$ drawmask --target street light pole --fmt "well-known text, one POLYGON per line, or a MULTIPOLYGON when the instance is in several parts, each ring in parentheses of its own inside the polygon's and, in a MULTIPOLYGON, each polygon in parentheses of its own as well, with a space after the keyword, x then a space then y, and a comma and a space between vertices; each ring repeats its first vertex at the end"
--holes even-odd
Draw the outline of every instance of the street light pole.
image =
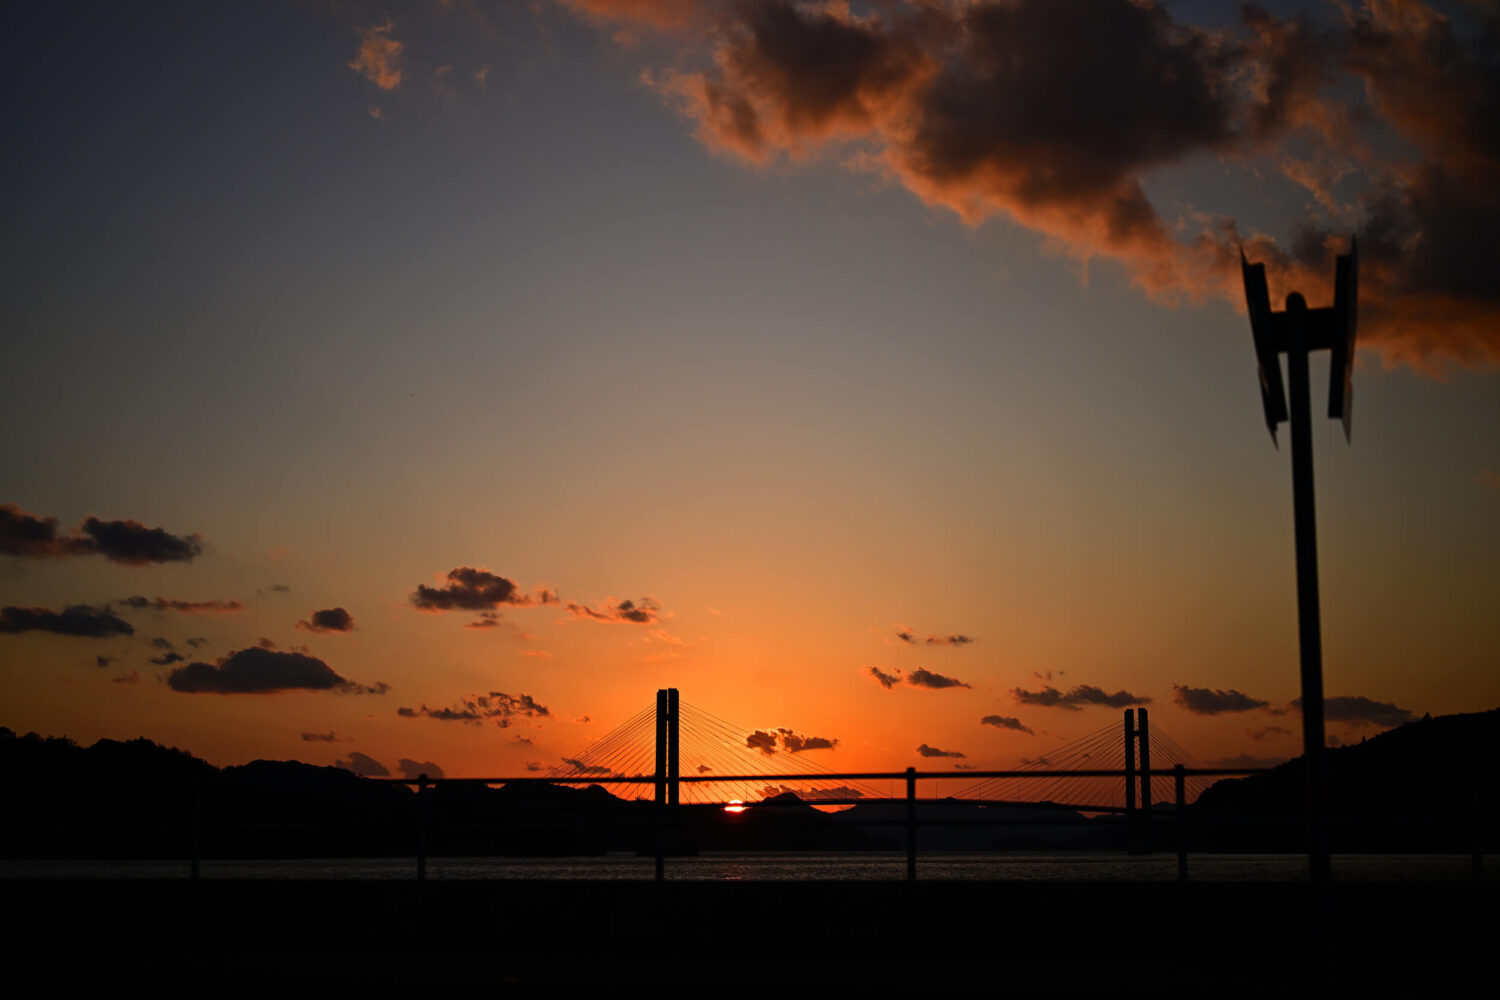
POLYGON ((1277 425, 1290 416, 1302 715, 1303 725, 1308 862, 1315 930, 1327 916, 1327 890, 1330 874, 1326 816, 1326 762, 1320 614, 1308 355, 1314 349, 1328 349, 1332 352, 1328 415, 1342 420, 1347 440, 1350 434, 1352 405, 1351 379, 1357 310, 1357 247, 1351 239, 1350 253, 1337 258, 1334 306, 1310 310, 1300 293, 1289 294, 1284 312, 1271 312, 1264 264, 1250 265, 1241 252, 1242 273, 1259 367, 1264 417, 1274 443, 1277 425), (1290 410, 1283 390, 1279 354, 1286 353, 1290 410))
POLYGON ((1314 889, 1314 906, 1320 910, 1331 870, 1326 832, 1326 792, 1324 704, 1322 674, 1320 608, 1316 531, 1316 517, 1309 381, 1307 306, 1301 295, 1294 293, 1287 299, 1287 366, 1290 410, 1298 612, 1302 721, 1306 775, 1306 797, 1309 876, 1314 889))

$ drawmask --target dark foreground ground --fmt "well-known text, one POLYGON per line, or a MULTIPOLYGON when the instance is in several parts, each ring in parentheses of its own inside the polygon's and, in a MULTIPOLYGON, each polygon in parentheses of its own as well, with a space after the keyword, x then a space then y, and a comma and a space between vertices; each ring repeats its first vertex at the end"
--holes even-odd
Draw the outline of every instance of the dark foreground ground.
POLYGON ((389 987, 423 996, 445 987, 478 987, 503 995, 530 996, 540 988, 571 986, 689 990, 709 995, 730 990, 786 990, 801 987, 1061 994, 1141 993, 1196 996, 1413 996, 1487 995, 1494 986, 1497 885, 1346 884, 1333 886, 1333 917, 1320 944, 1307 934, 1307 888, 1293 884, 1131 884, 920 882, 353 882, 18 880, 3 883, 10 986, 27 982, 69 995, 69 987, 145 988, 172 993, 250 986, 389 987))

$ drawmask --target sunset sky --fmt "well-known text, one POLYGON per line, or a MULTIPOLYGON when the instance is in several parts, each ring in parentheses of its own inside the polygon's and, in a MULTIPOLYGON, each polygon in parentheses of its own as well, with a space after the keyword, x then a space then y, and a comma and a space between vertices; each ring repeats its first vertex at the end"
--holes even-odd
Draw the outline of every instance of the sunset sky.
POLYGON ((1334 255, 1359 233, 1361 309, 1351 444, 1325 412, 1328 359, 1312 359, 1324 651, 1330 734, 1347 743, 1415 717, 1500 706, 1500 12, 1493 3, 1232 4, 1062 0, 818 3, 621 0, 25 5, 4 35, 0 423, 0 725, 80 740, 145 736, 227 765, 264 758, 433 765, 452 777, 552 769, 675 686, 686 702, 752 731, 784 729, 821 747, 799 751, 830 769, 1009 767, 1107 724, 1134 703, 1203 762, 1278 760, 1301 751, 1289 437, 1273 447, 1263 421, 1237 254, 1267 262, 1276 307, 1291 288, 1331 303, 1334 255))

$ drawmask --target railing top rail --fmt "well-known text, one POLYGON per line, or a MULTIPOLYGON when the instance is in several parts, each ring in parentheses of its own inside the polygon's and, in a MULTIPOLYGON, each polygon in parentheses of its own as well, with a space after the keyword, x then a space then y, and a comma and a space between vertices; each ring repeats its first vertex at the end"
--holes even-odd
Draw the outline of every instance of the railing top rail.
MULTIPOLYGON (((911 778, 918 780, 1034 779, 1057 778, 1124 778, 1131 773, 1124 770, 1050 770, 990 771, 967 770, 963 771, 912 771, 722 775, 683 775, 675 779, 682 784, 743 783, 752 782, 899 781, 911 778)), ((388 777, 360 776, 366 782, 402 785, 475 784, 479 785, 612 784, 652 784, 669 780, 652 775, 581 775, 540 777, 535 775, 500 777, 388 777)), ((196 778, 153 778, 137 779, 114 776, 91 779, 95 782, 166 786, 210 784, 228 780, 222 774, 196 778)), ((1239 768, 1183 769, 1180 773, 1189 777, 1235 777, 1267 772, 1272 768, 1239 768)), ((269 775, 249 777, 245 781, 281 784, 324 784, 327 778, 269 775)), ((1164 780, 1179 772, 1172 768, 1152 768, 1152 776, 1164 780)), ((77 778, 44 778, 41 783, 77 784, 77 778)), ((29 781, 23 776, 20 783, 38 783, 29 781)))
MULTIPOLYGON (((719 775, 683 775, 675 779, 680 783, 710 783, 776 781, 817 782, 835 780, 871 781, 916 779, 921 780, 941 779, 956 780, 1029 778, 1076 778, 1125 777, 1130 774, 1140 775, 1141 771, 1129 772, 1118 770, 925 771, 890 771, 886 772, 719 775)), ((464 782, 479 784, 652 784, 659 780, 655 775, 590 775, 558 777, 522 777, 426 778, 428 784, 464 782)), ((1184 769, 1180 772, 1186 776, 1216 777, 1245 776, 1273 770, 1262 768, 1238 768, 1184 769)), ((400 784, 419 784, 421 778, 387 777, 367 780, 400 784)), ((1174 768, 1151 769, 1153 774, 1165 777, 1177 773, 1174 768)))

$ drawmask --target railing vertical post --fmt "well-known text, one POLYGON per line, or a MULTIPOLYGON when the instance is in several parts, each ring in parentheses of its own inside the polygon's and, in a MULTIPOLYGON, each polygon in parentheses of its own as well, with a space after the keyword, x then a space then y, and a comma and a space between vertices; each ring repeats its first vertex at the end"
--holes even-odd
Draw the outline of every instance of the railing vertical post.
POLYGON ((1142 706, 1138 713, 1139 760, 1141 793, 1140 800, 1142 817, 1143 853, 1151 855, 1153 847, 1153 803, 1151 782, 1152 776, 1150 757, 1148 710, 1142 706))
POLYGON ((1188 877, 1187 817, 1184 764, 1179 763, 1174 766, 1175 820, 1177 847, 1177 877, 1180 882, 1186 882, 1188 877))
POLYGON ((428 845, 427 841, 428 835, 428 776, 424 773, 419 775, 417 792, 418 800, 417 881, 425 881, 427 860, 428 845))
POLYGON ((1478 884, 1483 881, 1483 856, 1485 831, 1483 810, 1479 792, 1476 790, 1471 792, 1470 808, 1472 829, 1471 862, 1471 876, 1474 883, 1478 884))
POLYGON ((906 828, 907 866, 906 877, 908 881, 914 881, 916 877, 917 835, 916 806, 917 781, 915 767, 908 767, 906 773, 906 828))
POLYGON ((1124 714, 1125 799, 1125 833, 1127 852, 1133 854, 1137 838, 1136 827, 1138 818, 1136 812, 1136 743, 1135 714, 1133 709, 1125 709, 1124 714))
POLYGON ((199 879, 200 873, 203 784, 200 778, 194 786, 192 805, 190 836, 190 878, 195 881, 199 879))
POLYGON ((654 879, 658 882, 664 881, 665 873, 665 821, 664 814, 667 808, 664 803, 658 802, 653 804, 652 810, 655 816, 655 858, 654 879))

